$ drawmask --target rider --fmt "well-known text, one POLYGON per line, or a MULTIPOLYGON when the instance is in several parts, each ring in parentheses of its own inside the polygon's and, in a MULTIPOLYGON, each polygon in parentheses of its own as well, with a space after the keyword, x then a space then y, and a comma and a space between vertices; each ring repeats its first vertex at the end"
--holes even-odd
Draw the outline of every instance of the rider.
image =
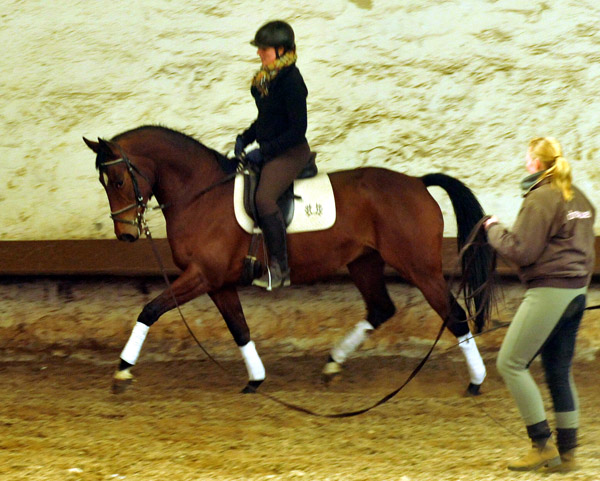
POLYGON ((509 469, 522 471, 533 470, 545 465, 554 470, 568 471, 575 468, 575 451, 579 418, 578 400, 571 372, 571 366, 578 328, 585 308, 587 290, 594 266, 594 226, 595 210, 583 193, 571 184, 571 169, 557 140, 551 137, 532 139, 526 157, 526 167, 530 174, 522 183, 525 198, 512 230, 506 229, 494 215, 485 222, 489 243, 504 257, 519 265, 519 276, 527 287, 526 294, 509 327, 497 357, 497 368, 516 402, 532 442, 532 448, 526 456, 509 464, 509 469), (552 396, 557 430, 557 448, 554 444, 539 390, 529 371, 530 363, 540 352, 548 386, 552 396))
POLYGON ((254 285, 270 290, 290 284, 286 239, 286 226, 276 200, 283 194, 310 160, 310 148, 306 139, 307 121, 307 111, 306 100, 308 92, 302 76, 296 65, 297 60, 294 30, 287 22, 277 20, 269 22, 260 27, 250 43, 258 48, 257 52, 263 64, 253 77, 251 84, 251 93, 258 109, 258 116, 248 129, 236 137, 235 154, 239 157, 248 145, 257 140, 259 148, 246 153, 246 160, 253 165, 262 169, 255 199, 259 226, 262 230, 268 254, 268 270, 263 276, 253 281, 254 285))

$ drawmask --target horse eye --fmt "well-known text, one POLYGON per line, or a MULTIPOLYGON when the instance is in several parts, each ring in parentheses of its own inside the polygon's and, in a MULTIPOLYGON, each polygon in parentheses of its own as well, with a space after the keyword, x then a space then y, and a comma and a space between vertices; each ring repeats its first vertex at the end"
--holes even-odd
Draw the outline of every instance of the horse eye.
POLYGON ((116 188, 121 189, 123 187, 124 183, 123 179, 118 179, 120 180, 116 180, 114 183, 116 187, 116 188))

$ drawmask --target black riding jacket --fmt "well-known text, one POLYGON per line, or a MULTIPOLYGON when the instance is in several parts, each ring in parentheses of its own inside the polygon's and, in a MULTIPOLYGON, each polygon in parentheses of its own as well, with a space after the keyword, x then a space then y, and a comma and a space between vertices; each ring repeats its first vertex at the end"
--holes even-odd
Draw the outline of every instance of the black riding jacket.
POLYGON ((251 93, 255 100, 258 110, 258 117, 242 135, 245 143, 249 144, 256 140, 260 146, 260 150, 267 161, 276 157, 290 148, 300 144, 306 142, 307 118, 307 109, 306 100, 308 91, 300 72, 295 64, 281 70, 269 85, 269 94, 261 98, 260 93, 256 87, 251 86, 251 93))

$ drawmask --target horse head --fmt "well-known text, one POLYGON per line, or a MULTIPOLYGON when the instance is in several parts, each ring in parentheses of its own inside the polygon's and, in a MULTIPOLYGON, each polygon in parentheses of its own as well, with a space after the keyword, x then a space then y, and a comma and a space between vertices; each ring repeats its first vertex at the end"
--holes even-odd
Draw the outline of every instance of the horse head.
POLYGON ((82 138, 89 148, 96 153, 96 167, 99 172, 99 180, 106 192, 109 202, 116 237, 122 241, 133 242, 139 238, 145 221, 144 216, 146 205, 152 196, 152 182, 146 173, 141 171, 134 156, 132 161, 126 154, 121 146, 113 141, 108 141, 98 138, 98 143, 84 138, 82 138))

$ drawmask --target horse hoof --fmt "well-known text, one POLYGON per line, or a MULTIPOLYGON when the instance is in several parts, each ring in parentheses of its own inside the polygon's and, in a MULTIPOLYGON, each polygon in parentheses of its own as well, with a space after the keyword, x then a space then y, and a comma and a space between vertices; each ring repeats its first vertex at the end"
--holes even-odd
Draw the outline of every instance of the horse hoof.
POLYGON ((481 395, 480 389, 481 385, 479 384, 470 383, 466 391, 466 395, 469 396, 477 396, 481 395))
POLYGON ((342 365, 334 361, 327 362, 322 371, 322 380, 325 385, 329 385, 331 383, 341 375, 342 369, 342 365))
POLYGON ((256 380, 252 381, 249 381, 247 385, 242 389, 241 393, 246 394, 255 394, 257 389, 262 383, 264 380, 256 380))
POLYGON ((121 394, 125 392, 132 384, 134 382, 134 378, 129 369, 118 371, 114 374, 113 378, 112 391, 113 394, 121 394))
POLYGON ((128 390, 128 389, 131 385, 133 382, 133 380, 119 380, 113 379, 112 389, 112 393, 115 394, 121 394, 128 390))

